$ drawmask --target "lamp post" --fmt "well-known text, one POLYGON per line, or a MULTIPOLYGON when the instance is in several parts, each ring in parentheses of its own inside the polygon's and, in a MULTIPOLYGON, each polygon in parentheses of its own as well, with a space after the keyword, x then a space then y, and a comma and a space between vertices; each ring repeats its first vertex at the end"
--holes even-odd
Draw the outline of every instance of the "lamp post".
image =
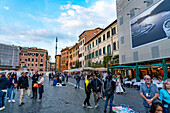
POLYGON ((56 36, 56 46, 55 59, 55 76, 56 74, 57 69, 56 66, 57 61, 56 63, 57 53, 57 46, 58 38, 56 36))

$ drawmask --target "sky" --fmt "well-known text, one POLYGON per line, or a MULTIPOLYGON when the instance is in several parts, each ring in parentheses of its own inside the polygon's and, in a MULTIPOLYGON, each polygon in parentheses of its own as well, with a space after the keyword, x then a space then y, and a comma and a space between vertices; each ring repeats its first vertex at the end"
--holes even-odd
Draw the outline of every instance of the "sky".
POLYGON ((0 0, 0 43, 26 47, 36 47, 48 50, 48 54, 52 57, 51 61, 54 62, 55 60, 55 55, 56 37, 58 37, 58 45, 57 54, 60 54, 61 49, 67 46, 72 46, 78 42, 78 38, 81 33, 86 30, 94 29, 98 27, 104 28, 116 19, 116 0, 0 0))

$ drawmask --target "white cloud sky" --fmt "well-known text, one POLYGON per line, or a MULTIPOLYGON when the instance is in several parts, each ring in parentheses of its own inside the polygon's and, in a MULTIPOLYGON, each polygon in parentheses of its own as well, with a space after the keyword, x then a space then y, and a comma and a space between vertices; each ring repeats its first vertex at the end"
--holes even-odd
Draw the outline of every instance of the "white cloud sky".
POLYGON ((2 7, 6 10, 7 10, 11 9, 7 6, 2 7))

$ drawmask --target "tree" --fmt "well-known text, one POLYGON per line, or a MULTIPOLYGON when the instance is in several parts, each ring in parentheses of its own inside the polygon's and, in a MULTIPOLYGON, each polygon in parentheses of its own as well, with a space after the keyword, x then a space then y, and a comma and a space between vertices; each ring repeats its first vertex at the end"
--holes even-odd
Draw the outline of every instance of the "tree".
POLYGON ((108 63, 111 59, 111 56, 109 54, 108 56, 104 56, 103 61, 103 65, 104 67, 108 67, 108 63))
POLYGON ((92 66, 91 65, 91 61, 89 59, 88 63, 88 67, 92 66))
POLYGON ((76 61, 75 68, 79 68, 79 61, 76 61))

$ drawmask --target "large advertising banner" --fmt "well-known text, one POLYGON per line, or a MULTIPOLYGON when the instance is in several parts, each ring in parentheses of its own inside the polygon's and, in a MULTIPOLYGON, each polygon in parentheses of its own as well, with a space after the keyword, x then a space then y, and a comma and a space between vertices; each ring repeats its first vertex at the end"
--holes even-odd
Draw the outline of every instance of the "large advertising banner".
POLYGON ((160 0, 160 1, 150 8, 135 18, 131 20, 130 25, 131 23, 131 30, 132 48, 133 48, 145 45, 146 44, 153 43, 161 40, 170 38, 170 0, 160 0))

